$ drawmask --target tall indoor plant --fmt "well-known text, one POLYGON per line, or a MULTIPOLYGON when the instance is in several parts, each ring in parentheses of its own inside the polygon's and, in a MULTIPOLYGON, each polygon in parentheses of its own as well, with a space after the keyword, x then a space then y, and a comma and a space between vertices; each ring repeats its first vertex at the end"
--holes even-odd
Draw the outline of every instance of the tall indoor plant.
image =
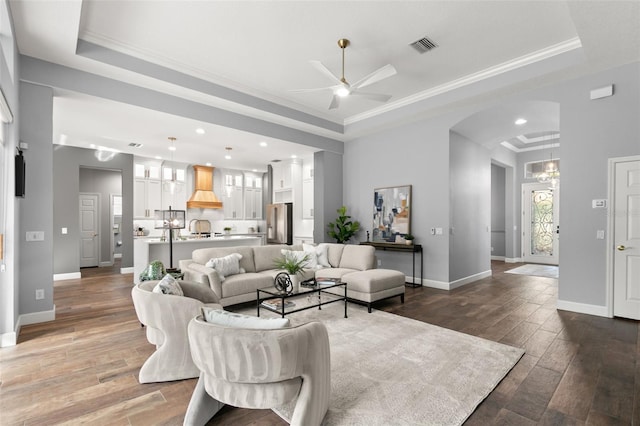
POLYGON ((327 225, 328 229, 327 234, 332 238, 336 239, 336 243, 346 243, 357 233, 360 228, 360 225, 358 221, 352 221, 351 216, 346 214, 346 206, 343 206, 337 209, 338 216, 335 222, 331 222, 327 225))

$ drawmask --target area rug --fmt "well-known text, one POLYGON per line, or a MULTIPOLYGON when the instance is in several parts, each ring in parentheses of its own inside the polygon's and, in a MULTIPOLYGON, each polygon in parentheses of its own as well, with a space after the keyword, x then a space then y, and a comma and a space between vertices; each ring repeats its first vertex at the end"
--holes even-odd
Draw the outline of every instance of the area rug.
POLYGON ((526 275, 538 276, 552 278, 558 278, 559 274, 559 267, 554 265, 528 264, 526 264, 504 272, 508 273, 526 275))
MULTIPOLYGON (((322 425, 460 425, 513 367, 525 352, 521 349, 479 338, 385 312, 375 310, 370 314, 360 305, 348 304, 348 318, 344 319, 344 304, 337 303, 323 307, 322 311, 313 309, 289 315, 292 325, 317 319, 327 326, 331 348, 331 372, 332 388, 330 406, 322 425)), ((295 403, 273 410, 286 420, 290 420, 295 403)), ((247 314, 256 315, 254 310, 245 310, 247 314)), ((276 315, 265 311, 264 316, 276 315)))

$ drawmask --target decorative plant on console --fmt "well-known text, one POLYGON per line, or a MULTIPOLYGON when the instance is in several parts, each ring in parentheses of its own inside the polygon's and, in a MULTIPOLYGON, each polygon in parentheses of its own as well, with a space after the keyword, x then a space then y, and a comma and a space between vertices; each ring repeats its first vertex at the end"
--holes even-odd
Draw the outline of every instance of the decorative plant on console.
POLYGON ((412 245, 414 241, 415 237, 411 234, 408 233, 404 235, 405 243, 408 245, 412 245))
POLYGON ((337 210, 338 216, 334 224, 332 221, 328 225, 328 236, 335 239, 337 243, 345 243, 359 231, 360 225, 358 221, 351 221, 351 216, 346 214, 346 206, 343 206, 337 210))

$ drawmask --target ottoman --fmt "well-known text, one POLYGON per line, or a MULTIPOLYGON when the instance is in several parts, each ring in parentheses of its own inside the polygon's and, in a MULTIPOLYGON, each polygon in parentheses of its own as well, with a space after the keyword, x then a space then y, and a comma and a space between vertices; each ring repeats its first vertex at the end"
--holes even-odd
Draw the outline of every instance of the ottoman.
POLYGON ((386 269, 372 269, 345 274, 341 279, 347 283, 347 297, 350 301, 367 305, 369 314, 371 311, 371 304, 377 301, 394 297, 400 296, 401 302, 404 303, 405 285, 405 276, 402 272, 386 269))

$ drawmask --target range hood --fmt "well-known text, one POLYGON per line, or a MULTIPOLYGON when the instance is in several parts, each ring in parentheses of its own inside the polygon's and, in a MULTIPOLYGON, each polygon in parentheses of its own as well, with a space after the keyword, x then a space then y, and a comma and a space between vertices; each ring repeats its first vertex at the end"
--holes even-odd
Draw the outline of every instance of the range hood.
POLYGON ((197 208, 222 209, 222 203, 213 191, 213 167, 195 165, 193 166, 195 174, 194 178, 195 184, 195 190, 191 197, 187 202, 187 208, 197 208))

